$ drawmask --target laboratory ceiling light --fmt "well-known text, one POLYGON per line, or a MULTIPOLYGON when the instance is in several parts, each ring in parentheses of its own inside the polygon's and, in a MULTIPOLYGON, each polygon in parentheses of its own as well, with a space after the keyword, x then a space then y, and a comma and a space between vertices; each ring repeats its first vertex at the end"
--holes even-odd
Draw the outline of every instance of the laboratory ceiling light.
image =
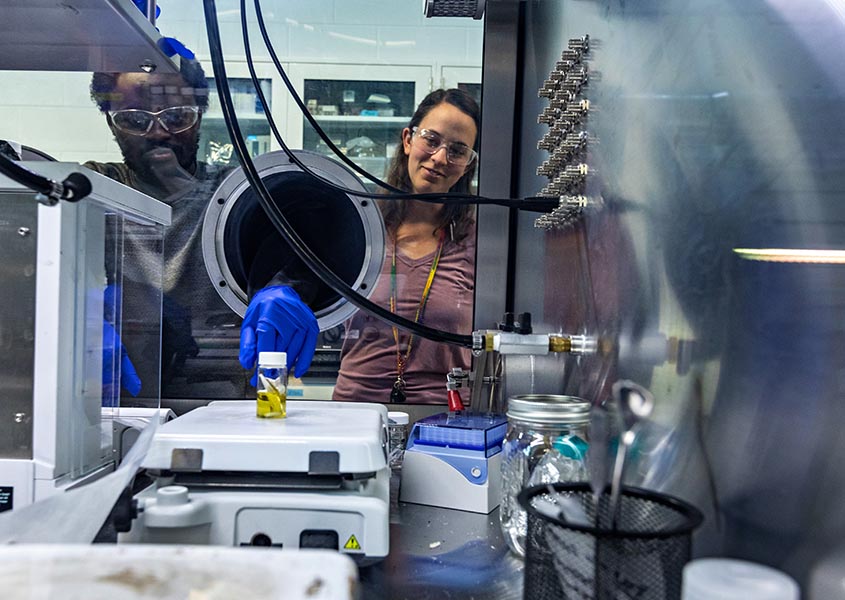
POLYGON ((424 14, 426 18, 437 17, 471 17, 474 19, 481 19, 485 10, 486 0, 423 0, 424 14))
POLYGON ((807 249, 751 248, 734 248, 733 251, 743 259, 767 262, 796 263, 821 264, 845 264, 845 250, 807 249))

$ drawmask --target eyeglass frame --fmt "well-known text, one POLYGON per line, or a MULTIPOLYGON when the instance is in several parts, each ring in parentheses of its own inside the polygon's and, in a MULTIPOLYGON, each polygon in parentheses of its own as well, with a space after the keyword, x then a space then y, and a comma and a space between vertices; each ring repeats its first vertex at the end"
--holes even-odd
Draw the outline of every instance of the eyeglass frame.
POLYGON ((154 123, 158 123, 160 127, 169 134, 174 135, 186 131, 195 126, 199 119, 201 112, 200 107, 193 105, 179 105, 165 108, 159 111, 154 112, 143 109, 129 109, 111 110, 107 111, 112 124, 119 130, 127 134, 142 137, 148 135, 152 129, 154 123), (114 114, 126 114, 124 113, 137 112, 148 114, 151 118, 150 123, 146 130, 142 133, 131 131, 120 126, 114 119, 114 114), (162 122, 160 115, 165 112, 174 109, 188 109, 194 114, 195 118, 191 124, 186 127, 174 131, 168 128, 166 124, 162 122))
POLYGON ((478 157, 478 152, 469 146, 461 142, 453 141, 446 141, 444 137, 435 131, 415 126, 411 128, 411 137, 412 141, 419 131, 420 135, 424 131, 432 133, 436 135, 444 141, 435 149, 425 148, 419 148, 424 152, 432 156, 438 152, 441 148, 446 148, 446 157, 449 164, 462 167, 469 167, 478 157), (469 150, 471 157, 466 163, 462 165, 451 160, 449 156, 451 144, 456 144, 464 147, 469 150))

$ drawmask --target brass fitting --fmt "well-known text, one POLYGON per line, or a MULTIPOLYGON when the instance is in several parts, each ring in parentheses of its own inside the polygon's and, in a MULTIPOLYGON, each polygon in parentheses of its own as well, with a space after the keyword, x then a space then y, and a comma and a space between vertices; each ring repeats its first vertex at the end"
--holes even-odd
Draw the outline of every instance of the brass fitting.
POLYGON ((557 353, 564 352, 571 352, 572 348, 572 342, 571 338, 562 336, 549 336, 549 351, 557 353))

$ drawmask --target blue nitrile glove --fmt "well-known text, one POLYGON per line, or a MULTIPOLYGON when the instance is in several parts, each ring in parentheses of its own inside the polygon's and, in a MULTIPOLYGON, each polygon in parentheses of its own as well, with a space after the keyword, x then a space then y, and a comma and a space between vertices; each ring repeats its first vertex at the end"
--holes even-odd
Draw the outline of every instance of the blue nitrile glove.
MULTIPOLYGON (((133 0, 133 2, 140 11, 146 16, 147 13, 148 0, 133 0)), ((157 5, 156 8, 156 19, 158 19, 160 15, 161 11, 161 7, 157 5)))
POLYGON ((133 396, 137 396, 141 389, 141 381, 113 325, 104 319, 103 326, 103 368, 102 372, 103 382, 103 406, 117 406, 120 392, 114 381, 114 373, 112 367, 115 360, 115 353, 120 352, 120 386, 133 396))
POLYGON ((112 323, 120 314, 120 301, 121 295, 118 287, 112 284, 105 288, 103 298, 104 313, 103 328, 103 367, 102 371, 103 393, 103 404, 109 406, 117 405, 120 392, 114 381, 113 367, 116 352, 120 352, 120 386, 133 396, 137 396, 141 388, 141 381, 116 330, 112 323))
POLYGON ((157 45, 169 58, 177 54, 181 57, 190 60, 195 60, 195 54, 177 39, 170 37, 163 37, 158 40, 157 45))
MULTIPOLYGON (((239 361, 245 369, 254 369, 259 352, 268 351, 283 351, 287 353, 287 367, 289 372, 293 366, 295 377, 301 377, 309 368, 315 351, 319 329, 316 318, 310 308, 302 301, 297 293, 290 286, 271 286, 261 290, 254 295, 246 311, 241 328, 239 361)), ((255 375, 251 382, 255 386, 255 375)))
MULTIPOLYGON (((177 39, 170 37, 164 37, 159 39, 157 43, 160 49, 167 57, 172 57, 176 54, 188 60, 195 60, 195 54, 177 39)), ((133 0, 133 2, 140 11, 146 16, 147 10, 148 0, 133 0)), ((161 7, 156 5, 156 20, 160 17, 161 11, 161 7)))

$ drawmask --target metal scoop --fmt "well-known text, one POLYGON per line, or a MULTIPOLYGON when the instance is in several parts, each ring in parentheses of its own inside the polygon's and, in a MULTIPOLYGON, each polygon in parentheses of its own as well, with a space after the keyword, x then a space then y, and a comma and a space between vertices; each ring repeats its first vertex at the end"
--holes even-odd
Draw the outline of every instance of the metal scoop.
POLYGON ((629 380, 619 380, 612 386, 612 396, 618 408, 618 416, 621 432, 614 466, 609 509, 611 518, 611 529, 616 529, 624 470, 628 452, 636 437, 637 427, 641 420, 649 417, 653 409, 654 403, 653 395, 643 387, 629 380))
POLYGON ((600 499, 606 490, 608 482, 610 469, 609 445, 616 434, 613 430, 617 428, 605 402, 592 407, 590 421, 590 444, 587 453, 588 470, 593 497, 594 514, 599 515, 600 499))

